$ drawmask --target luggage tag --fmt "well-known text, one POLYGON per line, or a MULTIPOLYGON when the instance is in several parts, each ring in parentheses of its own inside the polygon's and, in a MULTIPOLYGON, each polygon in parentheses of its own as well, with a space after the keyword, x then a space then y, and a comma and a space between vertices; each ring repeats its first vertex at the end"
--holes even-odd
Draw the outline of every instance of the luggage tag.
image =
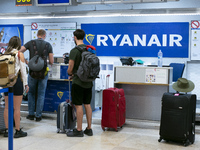
MULTIPOLYGON (((174 94, 174 96, 179 96, 184 94, 180 94, 177 90, 177 93, 174 94)), ((187 94, 187 92, 184 93, 187 94)))
POLYGON ((179 93, 175 93, 174 96, 179 96, 179 93))

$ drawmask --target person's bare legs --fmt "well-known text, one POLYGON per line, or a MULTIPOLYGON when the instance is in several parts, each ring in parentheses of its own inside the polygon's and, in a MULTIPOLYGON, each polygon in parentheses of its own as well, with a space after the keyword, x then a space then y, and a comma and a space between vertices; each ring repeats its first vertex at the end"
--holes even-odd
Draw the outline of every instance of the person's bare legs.
POLYGON ((8 96, 4 96, 5 100, 5 104, 4 115, 4 120, 5 126, 8 130, 8 96))
MULTIPOLYGON (((22 96, 13 96, 14 112, 15 127, 18 131, 20 128, 20 109, 22 100, 22 96)), ((5 127, 8 128, 8 96, 5 96, 5 102, 4 117, 5 127)))
POLYGON ((76 109, 77 125, 77 130, 80 131, 82 130, 82 126, 83 114, 83 109, 82 105, 75 105, 76 109))
POLYGON ((91 129, 92 116, 92 112, 91 105, 89 104, 84 104, 84 106, 86 111, 87 125, 88 123, 87 129, 91 129))
POLYGON ((14 96, 14 113, 15 127, 17 130, 20 130, 20 109, 22 100, 22 96, 14 96))

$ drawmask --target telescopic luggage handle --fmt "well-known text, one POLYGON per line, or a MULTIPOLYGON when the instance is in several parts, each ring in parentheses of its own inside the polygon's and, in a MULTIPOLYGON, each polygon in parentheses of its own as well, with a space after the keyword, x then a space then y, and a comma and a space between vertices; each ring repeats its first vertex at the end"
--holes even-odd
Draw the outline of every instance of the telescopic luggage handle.
POLYGON ((72 107, 72 120, 75 121, 76 119, 76 109, 73 103, 72 104, 71 95, 71 91, 70 78, 69 81, 69 99, 65 101, 72 107))
POLYGON ((109 79, 110 75, 108 74, 106 77, 106 89, 110 88, 109 87, 109 79))
POLYGON ((69 80, 69 99, 71 102, 71 89, 70 82, 70 78, 69 80))
POLYGON ((71 88, 70 83, 70 79, 68 79, 69 83, 68 82, 69 86, 69 99, 66 100, 66 102, 70 104, 71 105, 72 105, 71 94, 71 88))

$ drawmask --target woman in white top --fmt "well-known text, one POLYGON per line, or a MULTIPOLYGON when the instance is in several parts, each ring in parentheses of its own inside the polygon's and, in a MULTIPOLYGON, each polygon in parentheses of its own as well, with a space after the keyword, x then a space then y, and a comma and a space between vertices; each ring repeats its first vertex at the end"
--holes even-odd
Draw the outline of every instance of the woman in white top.
MULTIPOLYGON (((18 51, 15 57, 16 60, 15 65, 15 75, 19 76, 18 77, 16 82, 14 86, 13 87, 13 93, 14 113, 15 129, 16 131, 14 135, 14 138, 24 137, 27 136, 27 132, 23 132, 20 127, 20 110, 23 94, 23 90, 24 92, 25 88, 27 93, 29 90, 27 79, 26 65, 25 63, 24 54, 20 52, 17 50, 20 50, 21 46, 21 41, 19 37, 15 36, 13 36, 9 41, 7 51, 6 49, 5 54, 9 53, 13 53, 14 51, 18 51)), ((5 130, 4 137, 8 137, 8 93, 5 93, 5 105, 4 116, 4 120, 6 128, 5 130)))

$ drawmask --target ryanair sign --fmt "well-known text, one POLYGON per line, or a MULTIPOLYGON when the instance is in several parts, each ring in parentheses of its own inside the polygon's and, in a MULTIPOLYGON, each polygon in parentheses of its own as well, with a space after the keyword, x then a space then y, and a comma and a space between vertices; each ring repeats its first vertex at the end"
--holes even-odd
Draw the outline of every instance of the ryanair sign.
POLYGON ((157 57, 157 52, 161 49, 164 57, 175 57, 188 58, 189 48, 189 22, 182 22, 180 23, 123 23, 101 24, 82 24, 81 27, 86 33, 85 39, 84 43, 95 46, 97 50, 97 56, 120 56, 143 57, 157 57))

